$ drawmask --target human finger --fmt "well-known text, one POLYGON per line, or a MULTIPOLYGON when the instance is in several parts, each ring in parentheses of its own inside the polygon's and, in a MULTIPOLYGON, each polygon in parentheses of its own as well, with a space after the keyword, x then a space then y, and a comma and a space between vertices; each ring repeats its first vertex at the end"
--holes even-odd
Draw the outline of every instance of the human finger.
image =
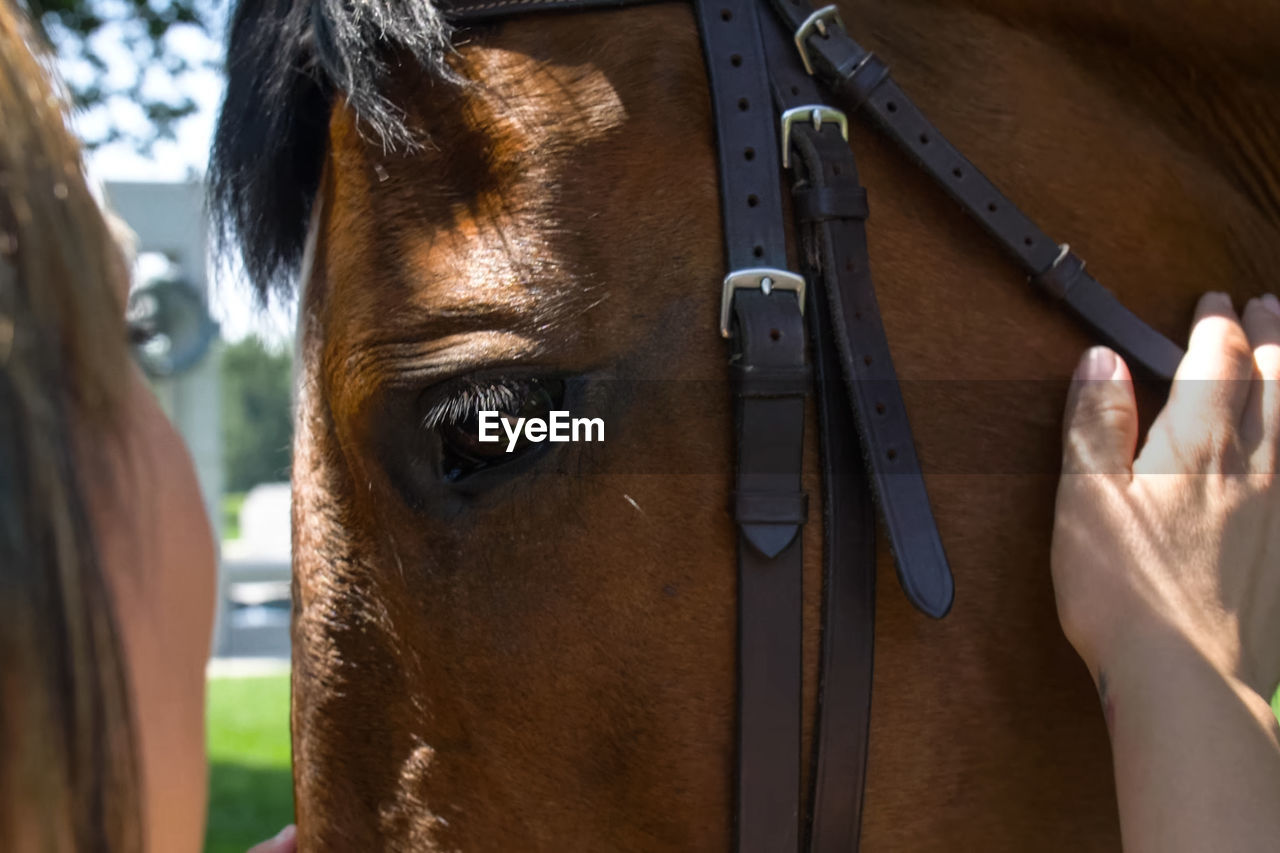
POLYGON ((1153 424, 1151 435, 1169 440, 1174 446, 1167 448, 1175 458, 1186 456, 1195 448, 1211 443, 1220 443, 1235 432, 1246 403, 1253 369, 1253 357, 1249 342, 1228 296, 1221 293, 1207 293, 1198 302, 1187 351, 1175 374, 1168 402, 1153 424))
POLYGON ((259 843, 250 848, 246 853, 296 853, 297 846, 296 837, 296 825, 290 824, 285 827, 273 838, 259 843))
POLYGON ((1272 293, 1262 298, 1250 300, 1243 313, 1243 325, 1252 348, 1255 373, 1241 423, 1241 442, 1249 456, 1252 470, 1274 472, 1280 439, 1280 302, 1272 293))
POLYGON ((1069 392, 1064 420, 1063 474, 1130 474, 1138 432, 1138 415, 1130 373, 1123 359, 1107 347, 1094 347, 1086 352, 1077 366, 1069 392))

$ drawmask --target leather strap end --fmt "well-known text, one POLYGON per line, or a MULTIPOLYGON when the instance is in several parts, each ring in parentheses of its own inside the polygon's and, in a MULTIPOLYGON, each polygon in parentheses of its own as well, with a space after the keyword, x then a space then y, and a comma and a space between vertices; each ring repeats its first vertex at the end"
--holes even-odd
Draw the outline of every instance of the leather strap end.
POLYGON ((908 599, 917 610, 934 619, 940 619, 948 615, 954 600, 954 581, 945 555, 941 549, 940 543, 927 542, 921 543, 924 547, 911 554, 895 552, 895 563, 900 584, 908 599))
POLYGON ((775 558, 789 546, 795 538, 801 528, 799 524, 741 524, 740 529, 743 537, 754 549, 767 558, 775 558))
POLYGON ((1063 303, 1108 344, 1119 350, 1154 376, 1167 381, 1172 379, 1184 354, 1184 350, 1141 320, 1086 271, 1084 261, 1073 252, 1066 251, 1051 267, 1031 279, 1032 283, 1063 303))
POLYGON ((807 519, 808 501, 807 494, 801 491, 749 491, 739 490, 734 493, 733 512, 744 537, 754 548, 767 557, 774 557, 789 545, 807 519))
POLYGON ((1185 353, 1184 349, 1144 322, 1126 307, 1108 290, 1087 273, 1083 273, 1063 300, 1066 306, 1092 329, 1103 341, 1112 346, 1156 378, 1166 381, 1172 380, 1185 353))

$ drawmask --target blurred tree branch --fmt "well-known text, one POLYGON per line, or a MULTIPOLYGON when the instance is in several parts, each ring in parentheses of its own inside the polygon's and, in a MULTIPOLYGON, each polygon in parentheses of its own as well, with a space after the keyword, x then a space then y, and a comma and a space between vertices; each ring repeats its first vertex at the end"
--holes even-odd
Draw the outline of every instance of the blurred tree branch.
POLYGON ((113 100, 122 98, 138 106, 147 123, 144 128, 118 120, 115 113, 108 113, 104 131, 84 142, 90 148, 123 140, 145 155, 159 139, 174 139, 176 124, 198 108, 190 96, 182 91, 180 79, 191 71, 214 64, 200 59, 194 63, 180 52, 171 37, 179 28, 190 28, 212 38, 210 5, 199 0, 19 0, 40 32, 56 50, 66 83, 77 107, 87 110, 108 107, 113 100))

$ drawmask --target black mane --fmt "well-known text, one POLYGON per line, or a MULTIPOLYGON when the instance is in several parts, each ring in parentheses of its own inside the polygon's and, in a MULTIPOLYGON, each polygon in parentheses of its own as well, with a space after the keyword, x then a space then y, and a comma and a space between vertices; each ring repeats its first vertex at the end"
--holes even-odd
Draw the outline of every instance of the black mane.
POLYGON ((210 206, 222 249, 238 246, 251 281, 264 300, 270 292, 289 292, 303 251, 312 201, 317 190, 327 141, 327 121, 333 97, 344 96, 360 118, 363 126, 389 150, 415 144, 404 122, 404 113, 381 94, 390 56, 414 58, 426 72, 449 77, 445 61, 451 30, 429 0, 240 0, 232 18, 226 59, 227 87, 214 139, 209 168, 210 206))

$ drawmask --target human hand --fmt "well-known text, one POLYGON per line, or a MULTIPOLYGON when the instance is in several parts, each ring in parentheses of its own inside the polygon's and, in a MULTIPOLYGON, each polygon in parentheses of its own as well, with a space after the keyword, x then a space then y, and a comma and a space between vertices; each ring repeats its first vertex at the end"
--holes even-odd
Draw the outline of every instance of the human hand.
POLYGON ((290 824, 283 829, 273 838, 259 843, 250 848, 246 853, 296 853, 296 826, 290 824))
POLYGON ((1225 294, 1208 294, 1200 300, 1187 353, 1177 372, 1168 403, 1156 419, 1137 459, 1138 417, 1130 374, 1122 359, 1103 347, 1088 351, 1077 369, 1065 413, 1063 476, 1059 484, 1051 563, 1062 628, 1105 694, 1106 674, 1117 668, 1135 671, 1158 669, 1173 655, 1198 654, 1226 675, 1269 699, 1280 678, 1280 481, 1276 476, 1280 423, 1280 304, 1273 295, 1248 302, 1241 322, 1225 294))

